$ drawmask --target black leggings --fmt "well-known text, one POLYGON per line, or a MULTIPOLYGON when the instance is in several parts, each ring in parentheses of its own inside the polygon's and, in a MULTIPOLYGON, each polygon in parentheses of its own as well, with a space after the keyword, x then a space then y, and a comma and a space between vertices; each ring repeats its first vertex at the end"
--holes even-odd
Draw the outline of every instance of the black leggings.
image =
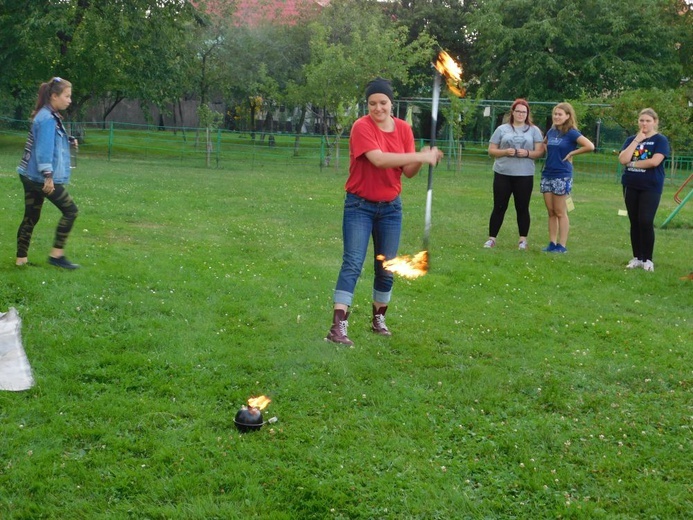
POLYGON ((630 222, 630 235, 633 257, 640 259, 642 261, 652 260, 655 241, 654 224, 655 217, 662 194, 650 191, 638 190, 632 188, 624 187, 623 189, 624 199, 630 222))
POLYGON ((21 174, 20 177, 24 190, 25 209, 24 216, 17 233, 17 258, 24 258, 28 256, 28 252, 34 228, 40 219, 42 207, 46 198, 60 210, 62 214, 57 227, 53 247, 57 249, 63 249, 78 213, 78 208, 64 186, 60 184, 54 184, 55 190, 49 195, 43 194, 43 184, 31 180, 21 174))
POLYGON ((489 223, 489 237, 497 237, 504 219, 505 213, 508 207, 511 195, 513 196, 517 217, 519 236, 527 237, 530 226, 530 214, 529 210, 530 200, 533 188, 534 176, 512 176, 499 174, 494 172, 493 190, 494 204, 489 223))

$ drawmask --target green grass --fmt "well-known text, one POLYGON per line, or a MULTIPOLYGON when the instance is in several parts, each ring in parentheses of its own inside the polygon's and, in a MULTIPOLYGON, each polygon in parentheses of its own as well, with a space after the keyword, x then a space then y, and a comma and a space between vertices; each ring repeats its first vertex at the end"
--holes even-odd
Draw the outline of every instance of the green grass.
MULTIPOLYGON (((569 255, 547 255, 538 251, 547 241, 545 209, 538 193, 533 198, 530 252, 517 252, 515 214, 510 210, 494 250, 483 250, 491 204, 490 161, 471 162, 459 172, 437 171, 434 182, 431 273, 415 281, 397 280, 388 318, 392 339, 369 333, 371 265, 368 261, 356 293, 349 334, 357 346, 347 349, 323 342, 331 317, 331 297, 341 257, 341 208, 345 172, 306 166, 261 169, 247 161, 230 170, 177 167, 155 161, 108 161, 81 154, 70 191, 82 210, 67 247, 68 258, 83 265, 77 272, 62 272, 45 264, 58 212, 47 205, 29 254, 38 267, 14 268, 15 233, 22 212, 21 191, 14 169, 21 149, 0 156, 0 311, 15 306, 23 320, 23 341, 38 384, 28 392, 0 392, 0 519, 152 519, 553 518, 684 519, 692 516, 692 284, 679 279, 691 271, 692 208, 683 208, 669 229, 657 231, 654 274, 622 268, 631 256, 619 184, 612 178, 576 178, 569 255), (280 419, 255 433, 239 434, 232 423, 236 411, 250 397, 263 393, 274 399, 264 416, 280 419)), ((413 254, 421 248, 426 186, 426 173, 404 183, 405 220, 400 252, 413 254)), ((662 222, 674 207, 674 185, 667 186, 656 222, 662 222)))

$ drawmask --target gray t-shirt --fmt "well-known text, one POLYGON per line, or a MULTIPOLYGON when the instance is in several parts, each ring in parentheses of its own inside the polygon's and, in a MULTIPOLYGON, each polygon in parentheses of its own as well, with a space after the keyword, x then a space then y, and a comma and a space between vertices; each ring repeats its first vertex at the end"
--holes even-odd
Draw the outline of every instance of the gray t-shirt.
MULTIPOLYGON (((543 138, 542 134, 538 127, 526 125, 524 127, 516 128, 507 123, 499 126, 494 132, 490 139, 490 143, 497 144, 499 149, 507 149, 512 148, 519 149, 534 150, 536 143, 542 142, 543 138)), ((511 176, 531 176, 535 174, 535 159, 504 156, 495 159, 493 167, 495 173, 511 176)))

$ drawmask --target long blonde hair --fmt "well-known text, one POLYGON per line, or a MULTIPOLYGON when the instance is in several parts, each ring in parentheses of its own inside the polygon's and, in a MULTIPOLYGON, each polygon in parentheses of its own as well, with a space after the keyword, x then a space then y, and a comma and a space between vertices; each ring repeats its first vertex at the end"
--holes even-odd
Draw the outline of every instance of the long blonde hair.
POLYGON ((578 125, 577 118, 575 111, 571 104, 567 102, 563 102, 558 104, 552 109, 552 115, 555 110, 559 109, 563 110, 569 117, 559 128, 555 124, 552 126, 565 135, 571 128, 578 129, 578 125))

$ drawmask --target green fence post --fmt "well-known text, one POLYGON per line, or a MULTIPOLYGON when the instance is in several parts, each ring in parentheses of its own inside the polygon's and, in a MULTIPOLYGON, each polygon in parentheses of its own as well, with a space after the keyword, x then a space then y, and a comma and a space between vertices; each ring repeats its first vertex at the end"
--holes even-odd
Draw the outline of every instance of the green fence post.
POLYGON ((222 133, 221 128, 217 128, 217 144, 216 161, 217 169, 219 166, 220 159, 221 141, 221 137, 222 133))
POLYGON ((320 155, 320 159, 319 157, 320 165, 319 163, 320 171, 322 171, 325 158, 325 136, 321 134, 320 155))
POLYGON ((114 135, 114 128, 112 120, 109 125, 109 129, 108 150, 108 159, 110 162, 111 156, 113 143, 114 135))

